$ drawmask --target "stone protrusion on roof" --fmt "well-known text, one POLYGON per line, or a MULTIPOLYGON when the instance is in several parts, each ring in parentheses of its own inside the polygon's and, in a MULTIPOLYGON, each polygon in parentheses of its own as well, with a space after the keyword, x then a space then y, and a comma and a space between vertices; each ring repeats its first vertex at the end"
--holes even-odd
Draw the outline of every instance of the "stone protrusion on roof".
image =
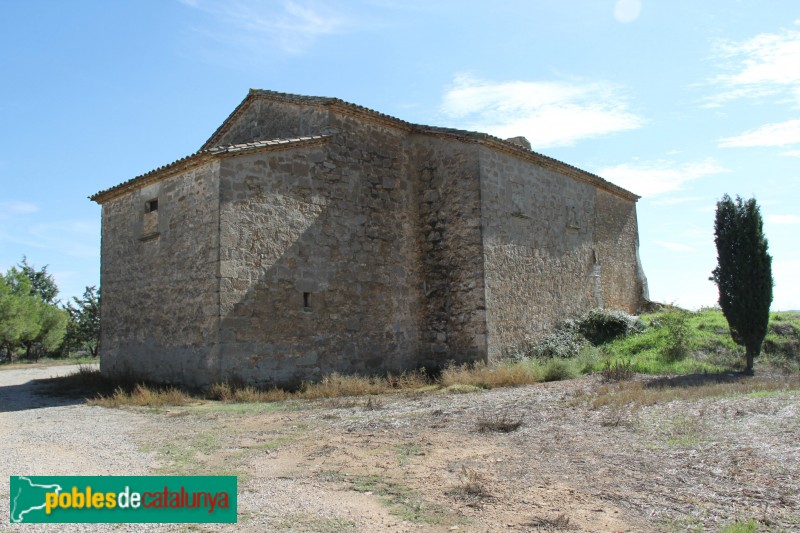
POLYGON ((507 142, 520 146, 530 151, 532 148, 531 144, 527 138, 523 136, 517 136, 510 138, 506 139, 507 142))

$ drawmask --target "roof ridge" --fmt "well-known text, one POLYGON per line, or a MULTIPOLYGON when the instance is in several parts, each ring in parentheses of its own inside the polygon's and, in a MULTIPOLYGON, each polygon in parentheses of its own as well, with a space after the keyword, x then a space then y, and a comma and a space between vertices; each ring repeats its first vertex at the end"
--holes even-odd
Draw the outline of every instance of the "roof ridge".
POLYGON ((239 153, 246 150, 274 146, 285 143, 323 139, 327 135, 321 135, 253 141, 234 145, 213 145, 214 141, 218 140, 234 122, 234 118, 243 111, 253 99, 260 98, 291 103, 321 106, 337 109, 341 112, 361 115, 405 130, 410 133, 451 136, 459 140, 486 143, 497 149, 548 165, 554 170, 560 170, 577 179, 600 186, 610 191, 632 199, 639 199, 639 196, 591 172, 487 133, 447 127, 434 126, 412 123, 378 111, 334 97, 312 96, 251 88, 246 96, 197 152, 132 179, 110 189, 98 193, 89 198, 95 200, 109 192, 140 178, 162 171, 185 160, 202 154, 219 155, 226 153, 239 153))
POLYGON ((509 152, 537 159, 555 166, 559 166, 571 172, 576 178, 578 173, 588 178, 590 182, 607 187, 615 192, 638 199, 639 196, 593 173, 557 159, 523 147, 517 144, 487 133, 447 127, 434 126, 412 123, 396 117, 356 104, 334 97, 312 96, 261 89, 250 88, 245 98, 208 140, 201 149, 208 149, 211 142, 225 131, 225 127, 231 123, 234 115, 243 110, 246 102, 253 98, 265 98, 278 101, 337 107, 344 111, 354 112, 367 115, 380 120, 392 123, 413 133, 426 133, 450 135, 466 140, 488 141, 509 152))

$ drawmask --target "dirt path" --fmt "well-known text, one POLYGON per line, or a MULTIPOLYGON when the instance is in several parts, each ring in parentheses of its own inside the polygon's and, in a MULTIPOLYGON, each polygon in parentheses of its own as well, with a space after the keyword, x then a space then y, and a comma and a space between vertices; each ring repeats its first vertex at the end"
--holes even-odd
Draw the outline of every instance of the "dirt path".
MULTIPOLYGON (((0 429, 7 438, 0 439, 0 475, 29 474, 235 474, 239 476, 239 525, 186 527, 193 531, 681 531, 703 527, 710 532, 738 519, 757 519, 766 530, 800 530, 800 397, 795 393, 671 402, 642 408, 592 408, 588 401, 600 386, 595 378, 465 394, 434 393, 267 404, 230 405, 211 403, 158 410, 107 409, 57 401, 38 394, 35 379, 70 371, 69 367, 0 371, 0 429), (521 422, 521 427, 508 433, 478 430, 483 426, 503 422, 521 422)), ((8 524, 8 484, 0 484, 0 524, 8 524)), ((105 528, 84 525, 51 528, 60 531, 99 531, 105 528)), ((174 531, 176 526, 153 526, 151 531, 174 531)), ((142 527, 121 526, 119 530, 141 531, 142 527)))

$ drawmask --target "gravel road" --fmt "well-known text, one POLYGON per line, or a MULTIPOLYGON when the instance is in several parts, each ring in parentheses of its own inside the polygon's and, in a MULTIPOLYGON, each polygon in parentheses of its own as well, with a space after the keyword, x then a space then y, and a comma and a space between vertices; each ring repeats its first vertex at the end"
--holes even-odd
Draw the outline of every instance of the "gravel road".
MULTIPOLYGON (((505 531, 716 531, 735 520, 758 519, 762 531, 798 531, 800 527, 800 399, 797 377, 782 377, 790 390, 748 395, 731 394, 637 406, 591 406, 605 387, 596 375, 568 381, 460 394, 445 393, 389 394, 376 397, 238 405, 209 402, 157 409, 108 409, 44 395, 37 380, 72 372, 76 367, 0 369, 0 475, 60 475, 235 474, 239 476, 237 525, 74 525, 34 526, 36 531, 168 531, 392 532, 505 531), (510 433, 480 432, 481 423, 507 419, 521 422, 519 429, 510 433)), ((31 531, 31 526, 9 524, 9 484, 0 482, 0 530, 31 531)))
MULTIPOLYGON (((143 453, 134 443, 133 436, 150 422, 146 415, 127 411, 91 407, 78 400, 67 400, 42 394, 40 380, 74 372, 76 366, 52 366, 17 369, 0 370, 0 447, 0 479, 7 480, 0 484, 0 523, 12 530, 30 530, 30 526, 9 526, 9 494, 8 477, 13 475, 147 475, 155 460, 153 454, 143 453)), ((70 525, 61 524, 56 527, 37 526, 37 530, 68 531, 100 531, 100 526, 70 525)), ((142 530, 138 527, 129 530, 142 530)))

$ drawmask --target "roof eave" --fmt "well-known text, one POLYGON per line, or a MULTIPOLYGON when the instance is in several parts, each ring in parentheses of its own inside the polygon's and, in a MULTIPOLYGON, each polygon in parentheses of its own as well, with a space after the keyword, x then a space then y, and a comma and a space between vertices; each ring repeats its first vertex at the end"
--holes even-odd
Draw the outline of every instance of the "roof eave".
POLYGON ((330 135, 280 140, 262 141, 209 149, 200 151, 138 176, 111 188, 99 192, 89 197, 89 199, 101 205, 117 197, 188 170, 213 161, 241 155, 273 151, 279 151, 293 148, 313 146, 327 142, 330 135))

